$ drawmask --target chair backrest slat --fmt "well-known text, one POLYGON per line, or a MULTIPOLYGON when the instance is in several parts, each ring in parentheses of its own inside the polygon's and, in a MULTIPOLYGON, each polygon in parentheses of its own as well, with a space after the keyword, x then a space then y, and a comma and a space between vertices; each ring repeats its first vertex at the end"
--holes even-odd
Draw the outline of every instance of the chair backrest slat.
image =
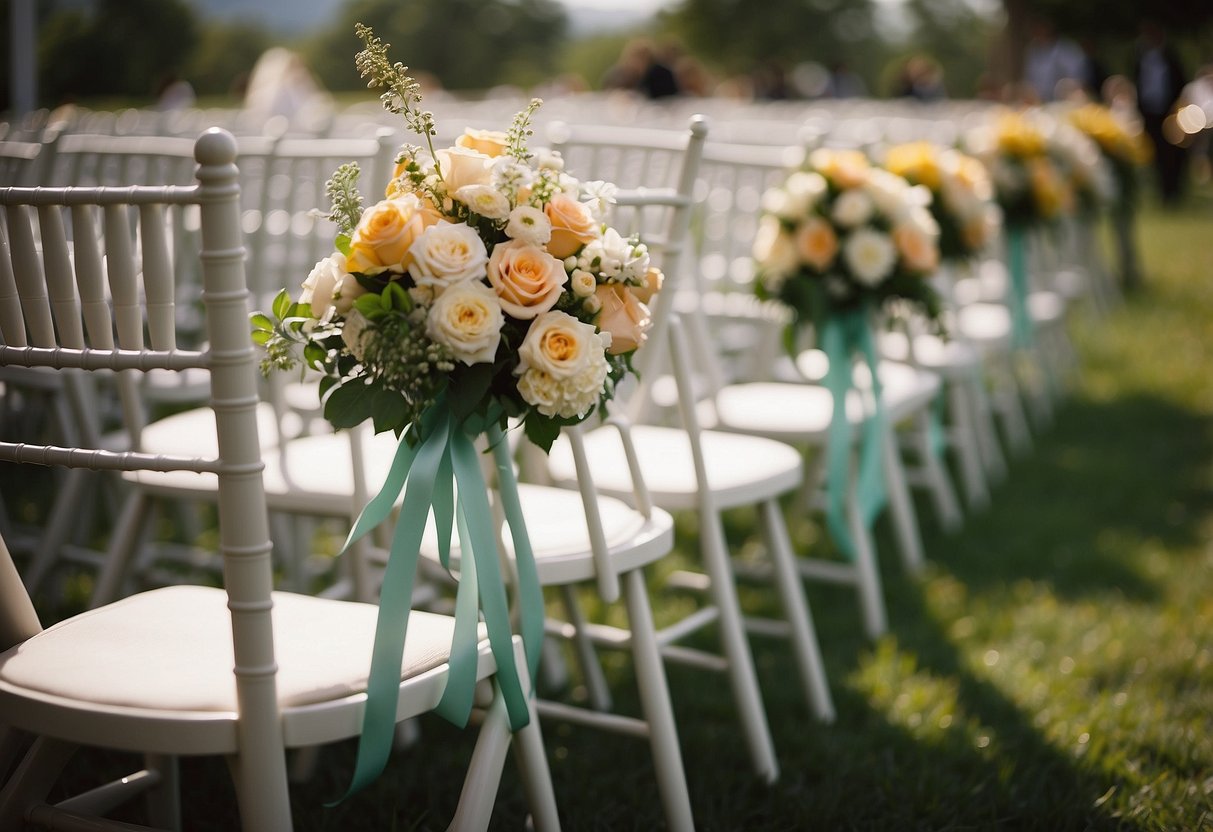
POLYGON ((84 349, 84 335, 81 316, 61 207, 45 205, 38 208, 39 225, 45 276, 53 314, 58 333, 58 342, 63 346, 78 349, 84 349))
POLYGON ((0 336, 5 344, 16 347, 28 346, 27 332, 22 311, 23 306, 17 285, 12 252, 9 241, 8 224, 0 224, 0 336))
POLYGON ((11 249, 12 267, 29 343, 35 346, 50 347, 56 344, 54 329, 47 291, 33 236, 29 207, 22 205, 11 205, 6 207, 6 218, 8 226, 8 238, 11 249))
POLYGON ((84 324, 89 343, 95 348, 105 350, 114 348, 114 340, 111 308, 106 294, 101 252, 98 245, 95 210, 88 206, 79 205, 71 208, 75 270, 84 324))
POLYGON ((142 261, 150 346, 155 350, 170 350, 176 342, 173 269, 170 260, 166 235, 165 207, 156 205, 141 205, 140 210, 140 236, 142 243, 142 261))
POLYGON ((120 348, 130 350, 140 350, 144 347, 142 311, 137 283, 129 219, 129 211, 127 205, 105 205, 104 214, 104 238, 107 255, 106 263, 117 333, 117 343, 120 348))

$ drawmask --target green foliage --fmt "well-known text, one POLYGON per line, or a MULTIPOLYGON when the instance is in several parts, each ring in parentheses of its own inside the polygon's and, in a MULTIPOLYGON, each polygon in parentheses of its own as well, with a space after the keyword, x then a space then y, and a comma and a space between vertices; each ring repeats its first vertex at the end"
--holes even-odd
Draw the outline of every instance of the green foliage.
POLYGON ((271 39, 264 29, 252 24, 238 22, 234 23, 212 23, 203 27, 198 44, 189 59, 183 74, 199 95, 220 95, 237 93, 246 82, 250 71, 263 52, 272 45, 271 39))

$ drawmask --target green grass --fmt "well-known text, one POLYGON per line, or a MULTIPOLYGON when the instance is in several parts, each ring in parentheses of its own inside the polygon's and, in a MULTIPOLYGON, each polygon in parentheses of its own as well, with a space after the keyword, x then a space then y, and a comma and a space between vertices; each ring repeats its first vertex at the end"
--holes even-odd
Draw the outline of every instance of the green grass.
MULTIPOLYGON (((669 672, 696 819, 703 828, 724 830, 853 829, 1213 829, 1213 263, 1213 201, 1196 199, 1181 213, 1146 212, 1140 225, 1146 286, 1108 319, 1078 328, 1083 370, 1051 430, 1037 435, 1034 451, 1014 462, 990 509, 953 536, 942 535, 922 511, 930 567, 920 580, 905 578, 887 529, 878 528, 892 633, 872 644, 861 636, 855 597, 847 590, 812 586, 809 593, 839 715, 834 725, 817 724, 807 713, 786 643, 756 638, 755 653, 783 776, 769 787, 752 777, 724 679, 677 667, 669 672)), ((321 804, 341 792, 351 770, 352 744, 326 749, 316 778, 293 791, 298 829, 310 830, 443 828, 453 809, 472 737, 435 719, 424 722, 422 743, 396 755, 380 781, 335 809, 321 804)), ((652 829, 663 825, 646 747, 637 741, 547 722, 544 727, 560 809, 567 830, 652 829)), ((193 830, 234 828, 233 801, 222 763, 204 759, 185 763, 187 826, 193 830)), ((512 767, 501 784, 495 828, 521 829, 526 811, 512 767)), ((636 710, 627 664, 619 659, 608 664, 623 709, 636 710)), ((751 517, 730 516, 730 534, 741 544, 753 530, 751 517)), ((97 754, 74 766, 78 777, 116 759, 97 754)), ((769 594, 746 589, 747 605, 771 608, 769 594)), ((683 551, 693 545, 693 522, 679 518, 683 551)), ((803 544, 815 530, 794 518, 803 544)), ((659 604, 687 603, 662 595, 659 604)))

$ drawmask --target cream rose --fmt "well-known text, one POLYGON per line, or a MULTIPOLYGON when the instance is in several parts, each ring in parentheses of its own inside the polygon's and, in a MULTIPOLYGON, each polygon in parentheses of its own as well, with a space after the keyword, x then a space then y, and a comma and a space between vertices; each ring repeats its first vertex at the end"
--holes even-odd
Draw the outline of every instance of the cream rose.
POLYGON ((766 215, 760 220, 754 241, 752 254, 759 266, 771 276, 782 278, 791 274, 798 266, 797 250, 791 237, 776 217, 766 215))
POLYGON ((871 199, 861 190, 857 188, 851 188, 841 192, 834 202, 831 212, 831 217, 836 223, 844 228, 854 228, 867 222, 872 216, 874 209, 874 205, 871 199))
POLYGON ((896 261, 896 251, 893 243, 887 235, 869 228, 863 228, 851 234, 843 245, 843 256, 851 272, 857 281, 870 288, 874 288, 891 273, 896 261))
POLYGON ((794 237, 796 250, 800 260, 819 272, 825 272, 833 263, 837 254, 839 245, 837 236, 831 224, 822 218, 814 216, 798 226, 794 237))
POLYGON ((586 298, 594 294, 598 285, 596 277, 590 272, 580 269, 575 269, 570 276, 570 288, 575 296, 581 298, 586 298))
POLYGON ((500 332, 505 321, 495 291, 479 281, 468 281, 447 288, 435 301, 426 318, 426 333, 432 340, 451 348, 456 358, 467 365, 493 361, 500 341, 500 332))
POLYGON ((303 284, 303 291, 298 302, 310 305, 313 317, 322 320, 331 310, 343 315, 349 311, 355 299, 366 291, 353 275, 349 273, 346 257, 338 251, 317 263, 303 284))
POLYGON ((508 148, 508 135, 501 131, 484 130, 466 127, 464 132, 456 141, 456 146, 475 151, 491 158, 503 156, 508 148))
POLYGON ((604 284, 597 287, 595 294, 602 306, 595 319, 597 327, 611 336, 608 353, 613 355, 632 352, 643 344, 652 325, 652 320, 648 309, 626 286, 619 284, 604 284))
POLYGON ((485 276, 488 259, 488 252, 479 234, 465 223, 448 223, 444 222, 430 227, 419 236, 410 249, 413 261, 410 271, 418 285, 428 285, 440 290, 449 286, 485 276))
POLYGON ((523 320, 530 319, 548 311, 555 305, 568 279, 563 263, 541 248, 515 240, 497 245, 493 251, 488 264, 488 277, 504 311, 512 317, 523 320))
POLYGON ((375 274, 385 271, 404 273, 412 263, 410 248, 423 231, 432 216, 423 212, 420 200, 415 195, 406 194, 399 197, 382 201, 365 211, 352 235, 347 265, 350 271, 366 274, 375 274))
POLYGON ((519 349, 520 364, 514 372, 519 375, 518 388, 522 398, 544 415, 563 418, 583 418, 598 402, 609 368, 605 358, 604 337, 598 333, 593 325, 584 323, 563 312, 551 311, 535 317, 519 349))
POLYGON ((453 194, 461 188, 470 185, 482 185, 490 183, 492 168, 492 158, 480 152, 462 147, 451 147, 435 153, 448 194, 453 194))
POLYGON ((552 233, 547 248, 553 256, 562 259, 575 253, 583 246, 598 236, 598 228, 588 207, 566 194, 556 194, 543 209, 552 226, 552 233))

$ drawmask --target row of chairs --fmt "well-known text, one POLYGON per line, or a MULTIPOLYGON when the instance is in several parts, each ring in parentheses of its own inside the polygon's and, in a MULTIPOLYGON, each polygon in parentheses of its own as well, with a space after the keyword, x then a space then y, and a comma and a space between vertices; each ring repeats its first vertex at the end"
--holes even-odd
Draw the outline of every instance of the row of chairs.
MULTIPOLYGON (((662 663, 662 659, 727 672, 755 773, 769 782, 779 773, 749 648, 747 631, 789 634, 809 709, 820 719, 832 719, 833 709, 808 606, 803 596, 802 576, 855 585, 867 632, 876 636, 887 628, 874 549, 855 505, 849 505, 852 531, 863 542, 853 565, 794 556, 780 500, 792 495, 798 508, 820 500, 821 470, 805 463, 797 447, 821 446, 833 409, 827 390, 807 382, 820 375, 818 355, 805 354, 793 365, 780 364, 770 346, 782 319, 777 310, 723 291, 726 281, 703 282, 715 263, 733 271, 748 251, 746 219, 752 220, 761 190, 787 169, 786 151, 705 142, 706 124, 696 119, 688 131, 645 133, 566 127, 551 134, 580 176, 610 178, 626 186, 650 186, 621 195, 618 212, 633 215, 615 224, 663 234, 652 243, 672 281, 660 298, 650 343, 642 353, 643 383, 628 399, 624 415, 613 417, 611 427, 589 431, 569 430, 548 461, 529 457, 524 466, 537 480, 580 487, 583 509, 555 512, 564 522, 553 527, 551 510, 526 514, 534 527, 543 583, 560 588, 568 620, 549 624, 550 634, 570 637, 587 678, 592 711, 575 713, 567 704, 538 702, 538 712, 648 736, 668 822, 674 828, 690 828, 692 815, 662 663), (654 630, 642 570, 672 547, 672 510, 698 512, 703 575, 678 575, 681 584, 707 590, 711 600, 685 621, 661 632, 654 630), (761 569, 774 582, 783 604, 785 621, 760 623, 743 616, 735 588, 736 571, 724 533, 721 510, 750 505, 759 513, 769 560, 761 569), (599 646, 631 648, 647 724, 604 715, 611 697, 593 654, 599 646), (625 631, 587 624, 572 586, 590 580, 605 600, 626 599, 630 627, 625 631), (675 643, 707 623, 717 625, 724 655, 705 654, 675 643), (729 369, 709 361, 727 331, 736 343, 729 369), (671 405, 679 412, 675 422, 669 422, 671 405), (614 167, 600 155, 618 157, 614 167), (758 367, 741 359, 757 357, 758 367)), ((981 505, 985 474, 998 469, 997 440, 977 433, 963 420, 982 416, 983 370, 993 364, 968 361, 949 379, 915 368, 880 367, 892 423, 906 421, 922 471, 906 473, 896 434, 881 437, 902 561, 913 571, 924 559, 908 486, 916 480, 926 485, 945 525, 958 523, 959 511, 944 467, 928 444, 934 425, 932 403, 945 385, 954 411, 948 426, 957 448, 969 447, 973 459, 962 461, 970 504, 981 505)), ((376 480, 377 439, 359 434, 307 436, 269 447, 248 442, 259 435, 257 407, 242 387, 240 451, 264 459, 263 495, 248 504, 260 516, 262 506, 349 519, 365 499, 365 482, 376 480), (341 457, 351 472, 349 482, 333 476, 343 466, 317 462, 341 457)), ((174 462, 144 443, 137 452, 36 451, 19 444, 0 445, 7 460, 69 463, 122 470, 141 501, 156 496, 219 499, 221 524, 230 525, 233 509, 222 495, 232 477, 221 465, 174 462), (162 470, 179 466, 192 473, 162 470)), ((198 189, 142 190, 137 201, 202 206, 203 275, 214 253, 238 249, 240 232, 229 198, 218 244, 207 244, 206 189, 221 167, 229 174, 233 140, 211 133, 197 146, 205 183, 198 189)), ((21 347, 23 330, 4 331, 6 365, 48 361, 53 366, 122 370, 120 377, 156 364, 145 350, 135 366, 126 358, 76 358, 77 354, 97 355, 98 342, 64 339, 61 323, 57 330, 35 330, 34 349, 21 347)), ((244 578, 252 582, 255 599, 239 598, 232 610, 265 616, 267 552, 259 543, 237 544, 227 554, 226 593, 241 595, 244 578)), ((130 531, 145 512, 128 504, 118 525, 128 531, 105 562, 104 594, 122 595, 127 562, 139 537, 130 531)), ((61 280, 71 273, 65 236, 61 256, 45 260, 52 308, 71 321, 73 289, 61 280)), ((227 714, 227 730, 268 720, 280 727, 292 725, 295 703, 277 696, 278 713, 266 703, 263 689, 258 709, 227 714)), ((537 826, 555 822, 544 771, 532 752, 526 757, 537 826)), ((253 823, 251 818, 283 817, 283 786, 276 774, 261 784, 272 807, 249 808, 244 816, 248 828, 278 828, 253 823)), ((237 364, 231 339, 222 348, 211 334, 209 344, 191 359, 162 369, 210 368, 213 386, 216 356, 237 364)), ((256 742, 268 742, 270 756, 280 757, 283 747, 332 740, 339 731, 287 732, 287 740, 262 732, 256 742)), ((113 191, 76 191, 77 195, 45 190, 40 198, 50 205, 78 201, 122 201, 113 191)), ((73 249, 80 300, 89 308, 106 306, 97 285, 85 286, 80 254, 73 249)), ((144 285, 176 286, 180 280, 172 268, 151 268, 145 253, 141 266, 144 285)), ((870 415, 871 393, 860 385, 846 413, 859 427, 870 415)), ((43 773, 15 778, 8 789, 16 796, 18 783, 43 782, 64 752, 58 745, 51 763, 27 763, 43 773)), ((408 678, 402 684, 402 717, 424 709, 425 696, 413 699, 408 678)), ((342 700, 346 737, 361 700, 356 692, 342 700)), ((38 296, 37 288, 24 284, 6 296, 22 301, 38 296)), ((423 668, 441 689, 441 656, 432 654, 439 666, 423 668)), ((31 191, 6 191, 5 199, 15 204, 31 198, 31 191)), ((537 491, 529 504, 556 501, 555 491, 537 491)), ((925 366, 918 333, 904 339, 925 366)), ((5 643, 27 639, 34 633, 28 623, 5 643)), ((279 608, 312 603, 273 596, 279 608)), ((534 750, 538 731, 520 737, 520 744, 534 750)), ((13 796, 9 811, 35 812, 13 796)), ((10 232, 14 216, 26 222, 19 208, 7 210, 10 232)), ((478 787, 480 817, 485 817, 485 790, 478 787)), ((142 207, 140 217, 154 224, 157 214, 142 207)), ((259 658, 265 658, 264 632, 259 631, 259 658)), ((366 596, 374 579, 364 577, 361 598, 366 596)), ((216 456, 194 447, 187 457, 216 456)), ((56 811, 73 813, 86 807, 71 804, 56 811)), ((170 338, 152 349, 172 352, 170 338)), ((225 466, 224 441, 218 442, 217 456, 225 466)), ((41 227, 42 247, 47 252, 48 227, 41 227)), ((235 328, 235 314, 228 310, 226 327, 235 328)), ((125 343, 128 349, 142 349, 141 339, 125 343)), ((495 769, 498 759, 473 770, 495 769)), ((204 302, 217 290, 206 288, 204 302)), ((48 730, 45 719, 33 727, 48 730)), ((176 753, 197 753, 189 746, 176 753)), ((116 255, 106 247, 107 262, 116 255)))

